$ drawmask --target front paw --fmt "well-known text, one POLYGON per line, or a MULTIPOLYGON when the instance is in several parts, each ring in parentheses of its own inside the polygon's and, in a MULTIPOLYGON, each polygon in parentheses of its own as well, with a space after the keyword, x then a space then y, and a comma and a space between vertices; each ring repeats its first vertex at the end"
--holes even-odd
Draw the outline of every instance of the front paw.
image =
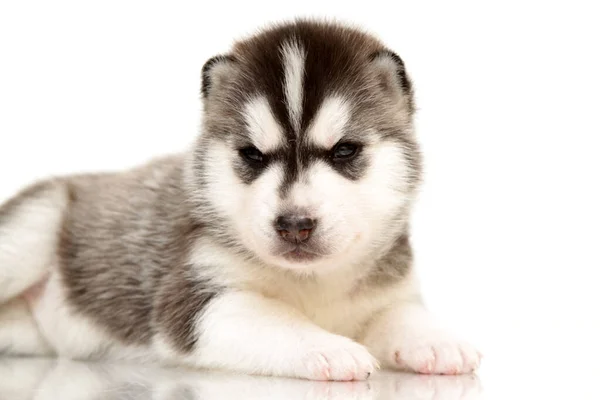
POLYGON ((481 355, 474 347, 447 334, 439 331, 421 332, 416 331, 405 335, 393 348, 391 356, 395 365, 399 369, 408 370, 424 374, 448 374, 452 375, 470 373, 474 372, 479 366, 481 359, 481 355))
POLYGON ((347 338, 338 336, 333 336, 325 340, 317 341, 308 345, 305 355, 302 358, 302 366, 299 376, 313 380, 341 381, 365 380, 380 367, 376 360, 365 347, 347 338))

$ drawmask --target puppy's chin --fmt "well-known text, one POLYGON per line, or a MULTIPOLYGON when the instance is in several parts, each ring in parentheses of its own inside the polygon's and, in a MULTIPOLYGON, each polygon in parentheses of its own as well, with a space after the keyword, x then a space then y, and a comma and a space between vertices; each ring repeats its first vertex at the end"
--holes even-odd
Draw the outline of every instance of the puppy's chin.
POLYGON ((316 270, 321 268, 326 264, 329 257, 326 255, 320 254, 301 247, 287 246, 278 246, 278 249, 272 249, 261 258, 268 264, 278 268, 295 271, 302 274, 308 273, 312 273, 316 270))
POLYGON ((279 252, 274 258, 276 259, 276 265, 280 267, 302 273, 314 273, 327 267, 328 261, 330 257, 326 255, 320 254, 301 247, 294 247, 296 248, 287 249, 283 252, 279 252))
POLYGON ((280 257, 290 262, 303 264, 310 263, 324 257, 321 255, 300 247, 296 247, 292 249, 281 254, 280 257))
POLYGON ((275 239, 273 240, 266 240, 262 242, 260 246, 254 246, 253 252, 262 262, 274 268, 296 272, 302 275, 307 274, 312 274, 319 270, 326 268, 330 261, 332 255, 324 252, 320 249, 310 246, 296 246, 292 244, 279 241, 275 239))
POLYGON ((333 269, 333 263, 331 263, 327 257, 301 254, 303 255, 293 255, 277 256, 272 259, 270 264, 282 270, 287 270, 299 275, 316 275, 324 273, 333 269))
POLYGON ((263 259, 267 263, 278 268, 291 271, 300 275, 313 275, 326 274, 345 265, 351 264, 349 257, 349 249, 352 245, 352 242, 341 250, 337 249, 332 253, 331 248, 323 243, 318 243, 296 246, 288 244, 277 243, 263 259))

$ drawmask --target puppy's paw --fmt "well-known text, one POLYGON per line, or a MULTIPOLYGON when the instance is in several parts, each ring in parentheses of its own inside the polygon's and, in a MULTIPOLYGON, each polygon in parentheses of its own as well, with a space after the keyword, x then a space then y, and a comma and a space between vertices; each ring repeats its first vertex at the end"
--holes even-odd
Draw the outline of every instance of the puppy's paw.
POLYGON ((303 357, 301 376, 313 380, 344 381, 365 380, 380 367, 376 360, 365 347, 349 339, 337 336, 333 336, 327 340, 310 344, 307 351, 303 357))
POLYGON ((481 359, 481 355, 472 345, 456 339, 442 331, 415 331, 407 334, 400 338, 394 347, 392 356, 397 368, 425 374, 442 374, 453 375, 471 373, 478 369, 481 359))

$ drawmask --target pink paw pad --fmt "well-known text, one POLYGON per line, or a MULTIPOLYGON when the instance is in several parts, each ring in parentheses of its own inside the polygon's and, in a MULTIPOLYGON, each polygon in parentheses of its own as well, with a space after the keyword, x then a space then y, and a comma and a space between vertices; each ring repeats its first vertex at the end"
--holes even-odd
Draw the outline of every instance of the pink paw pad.
POLYGON ((434 362, 430 360, 425 364, 419 368, 418 372, 422 373, 423 374, 430 374, 433 372, 434 366, 434 362))

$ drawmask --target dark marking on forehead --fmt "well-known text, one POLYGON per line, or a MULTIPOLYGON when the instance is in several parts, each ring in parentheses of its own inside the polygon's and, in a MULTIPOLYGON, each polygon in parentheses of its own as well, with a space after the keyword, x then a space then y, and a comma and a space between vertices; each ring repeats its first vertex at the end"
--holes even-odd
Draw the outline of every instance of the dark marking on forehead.
MULTIPOLYGON (((308 47, 311 51, 307 52, 305 69, 306 69, 305 85, 303 101, 303 114, 301 124, 303 131, 307 129, 325 100, 326 96, 339 92, 343 93, 347 98, 357 94, 361 87, 355 85, 359 82, 365 81, 365 69, 367 57, 366 52, 361 54, 361 47, 354 48, 349 42, 345 34, 331 35, 328 40, 322 40, 319 32, 311 32, 311 35, 307 36, 308 47)), ((374 43, 368 42, 362 45, 375 45, 374 43)))
MULTIPOLYGON (((247 48, 242 55, 235 57, 240 60, 241 80, 239 86, 245 97, 255 95, 265 96, 277 122, 278 122, 287 138, 291 137, 292 129, 290 122, 290 117, 286 106, 284 90, 284 67, 279 49, 284 41, 280 37, 266 36, 260 40, 256 39, 250 43, 246 43, 247 48)), ((240 103, 244 103, 244 99, 240 99, 240 103)))
POLYGON ((279 191, 281 198, 285 198, 289 192, 294 182, 295 182, 299 179, 300 169, 300 158, 301 152, 297 144, 290 147, 286 155, 286 158, 283 158, 283 179, 279 191))
POLYGON ((233 49, 233 57, 239 61, 243 77, 239 87, 246 92, 255 93, 267 96, 276 118, 283 128, 288 139, 295 137, 285 99, 285 66, 281 50, 284 45, 294 42, 299 44, 306 56, 304 65, 301 126, 300 137, 315 115, 327 94, 339 91, 349 94, 357 91, 356 83, 366 81, 366 65, 371 61, 373 53, 384 49, 383 45, 371 36, 351 28, 328 24, 304 21, 297 21, 296 23, 277 26, 245 40, 238 42, 233 49))

